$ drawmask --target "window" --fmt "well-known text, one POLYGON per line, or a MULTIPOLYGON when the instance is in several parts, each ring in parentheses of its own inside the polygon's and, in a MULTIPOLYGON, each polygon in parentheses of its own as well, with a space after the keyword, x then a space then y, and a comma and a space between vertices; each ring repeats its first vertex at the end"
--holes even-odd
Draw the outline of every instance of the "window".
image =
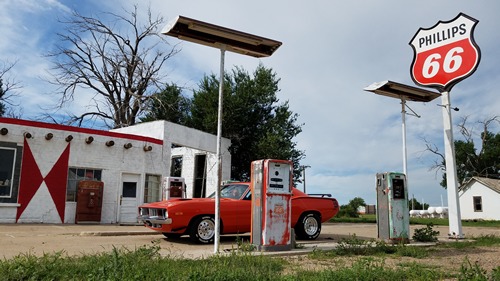
POLYGON ((0 147, 0 197, 5 198, 10 198, 12 195, 12 187, 14 172, 15 163, 16 155, 16 149, 12 148, 0 147))
POLYGON ((76 198, 78 183, 82 180, 94 180, 101 181, 102 170, 89 169, 85 168, 69 168, 68 177, 67 191, 66 200, 68 202, 76 202, 76 198))
POLYGON ((473 199, 473 203, 474 211, 477 212, 482 212, 482 197, 480 196, 474 196, 473 199))
POLYGON ((160 176, 156 175, 146 175, 145 189, 144 192, 144 201, 145 203, 156 202, 161 201, 160 196, 160 187, 161 183, 160 180, 160 176))
POLYGON ((170 176, 175 177, 181 177, 182 173, 182 169, 183 157, 181 156, 173 156, 171 159, 171 167, 170 176))
POLYGON ((392 179, 392 184, 393 190, 392 188, 393 194, 393 199, 405 199, 405 193, 404 180, 402 179, 392 179))
POLYGON ((137 182, 123 182, 122 193, 123 198, 135 198, 137 193, 137 182))
POLYGON ((194 178, 195 176, 194 183, 194 189, 193 187, 194 192, 193 197, 197 198, 201 198, 205 197, 206 191, 206 158, 207 158, 205 154, 195 155, 194 178))

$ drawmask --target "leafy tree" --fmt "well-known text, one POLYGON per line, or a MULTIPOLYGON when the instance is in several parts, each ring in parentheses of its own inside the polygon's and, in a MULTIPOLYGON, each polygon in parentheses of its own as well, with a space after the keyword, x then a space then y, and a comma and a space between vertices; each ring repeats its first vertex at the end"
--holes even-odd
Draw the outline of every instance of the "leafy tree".
MULTIPOLYGON (((471 126, 467 124, 468 118, 464 116, 458 126, 459 131, 464 140, 456 140, 454 143, 458 183, 462 183, 467 179, 476 176, 491 178, 500 178, 500 133, 494 133, 490 131, 494 126, 500 124, 500 116, 496 116, 475 123, 480 125, 481 131, 479 134, 475 133, 475 126, 471 126), (480 141, 479 147, 476 144, 475 139, 480 141)), ((445 156, 439 150, 436 145, 431 144, 426 141, 426 150, 440 157, 431 168, 437 170, 445 170, 445 156)), ((446 173, 443 173, 443 178, 440 184, 445 188, 447 187, 446 178, 446 173)))
POLYGON ((179 124, 186 124, 189 116, 191 100, 183 96, 181 88, 174 84, 168 84, 164 90, 158 94, 156 98, 149 101, 146 115, 140 120, 144 122, 156 120, 164 120, 179 124))
POLYGON ((413 197, 410 201, 409 199, 409 208, 412 210, 426 210, 430 207, 429 204, 425 203, 423 204, 419 202, 419 201, 414 198, 413 197))
MULTIPOLYGON (((294 176, 297 181, 300 177, 299 161, 304 157, 304 152, 297 149, 293 138, 300 133, 302 124, 297 124, 298 115, 290 111, 287 101, 280 103, 277 97, 279 79, 272 69, 259 65, 252 75, 237 66, 231 73, 224 75, 223 112, 223 124, 222 133, 224 137, 231 139, 232 143, 230 150, 232 157, 232 169, 231 174, 232 178, 243 180, 249 179, 251 161, 270 158, 291 160, 294 164, 295 170, 294 176)), ((214 74, 203 78, 199 85, 199 89, 194 92, 191 108, 191 114, 186 125, 214 134, 217 134, 218 102, 219 80, 214 74)))
POLYGON ((92 103, 88 105, 89 110, 79 116, 70 114, 70 119, 65 123, 76 123, 80 125, 86 120, 102 120, 110 127, 116 128, 136 124, 136 118, 140 116, 146 105, 163 87, 164 76, 160 70, 168 59, 177 53, 176 48, 169 48, 166 41, 159 31, 164 25, 163 17, 153 17, 149 8, 147 22, 139 23, 137 6, 131 11, 127 11, 125 16, 112 13, 104 13, 100 16, 110 21, 106 22, 98 18, 81 15, 77 12, 73 12, 72 16, 62 21, 66 26, 65 32, 59 34, 60 42, 55 51, 48 55, 54 59, 53 76, 49 81, 59 86, 59 92, 60 98, 58 108, 62 108, 84 90, 93 92, 92 103))
POLYGON ((338 216, 341 217, 359 217, 358 210, 358 208, 362 206, 366 206, 365 200, 359 197, 354 197, 356 198, 351 199, 347 205, 342 205, 340 208, 338 216))

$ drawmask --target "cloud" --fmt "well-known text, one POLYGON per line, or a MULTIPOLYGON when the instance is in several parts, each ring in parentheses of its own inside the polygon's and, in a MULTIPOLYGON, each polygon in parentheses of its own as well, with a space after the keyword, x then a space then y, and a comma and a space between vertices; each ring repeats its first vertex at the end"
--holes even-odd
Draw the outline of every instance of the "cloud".
MULTIPOLYGON (((449 20, 463 12, 479 20, 475 33, 475 39, 481 49, 482 59, 477 70, 472 76, 457 84, 451 92, 452 105, 460 108, 460 112, 452 112, 455 125, 463 115, 479 121, 490 115, 499 115, 500 102, 496 84, 500 77, 498 63, 500 38, 498 14, 500 1, 488 0, 481 4, 465 0, 425 1, 406 2, 394 0, 354 2, 342 1, 320 1, 310 2, 288 1, 236 1, 222 0, 215 3, 203 0, 181 1, 152 0, 146 4, 138 3, 141 10, 150 5, 154 13, 159 12, 167 21, 181 15, 281 41, 283 45, 271 57, 259 59, 226 52, 225 65, 226 72, 238 65, 251 72, 261 63, 273 69, 281 79, 278 97, 283 101, 288 100, 291 110, 300 115, 299 122, 304 123, 303 131, 296 139, 299 149, 305 150, 307 157, 303 163, 312 167, 307 170, 307 191, 317 193, 331 193, 344 204, 354 197, 361 197, 374 204, 375 173, 402 170, 402 128, 400 101, 363 91, 363 88, 374 82, 388 80, 414 85, 409 72, 414 53, 408 43, 420 27, 430 28, 440 20, 449 20)), ((49 64, 42 54, 53 46, 54 34, 61 30, 56 19, 71 9, 94 15, 101 11, 120 13, 125 9, 129 10, 136 1, 48 1, 42 2, 9 0, 0 4, 0 29, 6 40, 0 41, 0 51, 3 57, 19 58, 16 73, 27 85, 23 90, 28 115, 33 117, 39 109, 34 105, 50 103, 50 99, 40 94, 52 88, 36 78, 49 69, 49 64)), ((439 185, 442 176, 428 169, 435 158, 432 154, 422 153, 425 149, 424 138, 437 145, 443 151, 443 118, 440 98, 426 104, 411 102, 407 104, 422 117, 406 116, 406 123, 408 166, 411 193, 418 200, 440 204, 443 189, 439 185)), ((173 38, 166 38, 172 44, 178 44, 182 51, 166 64, 169 80, 191 91, 205 74, 219 73, 220 51, 173 38)), ((77 104, 81 109, 85 103, 84 97, 77 104)))

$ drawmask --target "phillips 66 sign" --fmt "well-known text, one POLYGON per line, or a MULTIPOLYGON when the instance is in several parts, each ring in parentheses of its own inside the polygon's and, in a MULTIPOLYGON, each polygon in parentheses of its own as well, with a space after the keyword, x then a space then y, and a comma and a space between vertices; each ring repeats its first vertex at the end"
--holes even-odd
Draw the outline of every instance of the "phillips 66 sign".
POLYGON ((476 69, 480 60, 480 50, 473 38, 474 27, 479 21, 462 13, 460 13, 455 19, 445 22, 440 21, 430 29, 420 28, 409 43, 412 47, 414 51, 414 58, 411 67, 411 76, 415 83, 422 86, 436 88, 441 91, 450 91, 455 84, 471 75, 476 69))

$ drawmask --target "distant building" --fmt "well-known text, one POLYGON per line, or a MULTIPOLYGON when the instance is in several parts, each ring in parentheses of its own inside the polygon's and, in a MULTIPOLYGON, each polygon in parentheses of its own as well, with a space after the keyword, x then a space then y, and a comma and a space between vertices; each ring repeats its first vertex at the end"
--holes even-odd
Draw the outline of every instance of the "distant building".
MULTIPOLYGON (((162 194, 161 185, 163 177, 170 176, 174 166, 179 174, 175 175, 184 177, 189 197, 204 197, 215 191, 217 181, 216 160, 216 136, 190 128, 164 121, 155 121, 109 131, 91 129, 0 117, 0 223, 74 223, 88 220, 88 212, 92 213, 92 221, 99 223, 136 223, 137 207, 144 202, 160 201, 162 194), (89 189, 80 195, 84 184, 89 189)), ((230 176, 231 157, 228 150, 231 141, 223 138, 221 148, 223 157, 222 180, 228 180, 230 176)))
POLYGON ((493 179, 481 177, 473 177, 464 183, 459 189, 459 198, 461 214, 461 218, 465 220, 472 220, 476 219, 485 220, 500 220, 499 201, 500 203, 500 179, 493 179))
POLYGON ((359 206, 357 210, 357 213, 361 215, 368 214, 376 214, 376 205, 367 205, 363 206, 359 206))

